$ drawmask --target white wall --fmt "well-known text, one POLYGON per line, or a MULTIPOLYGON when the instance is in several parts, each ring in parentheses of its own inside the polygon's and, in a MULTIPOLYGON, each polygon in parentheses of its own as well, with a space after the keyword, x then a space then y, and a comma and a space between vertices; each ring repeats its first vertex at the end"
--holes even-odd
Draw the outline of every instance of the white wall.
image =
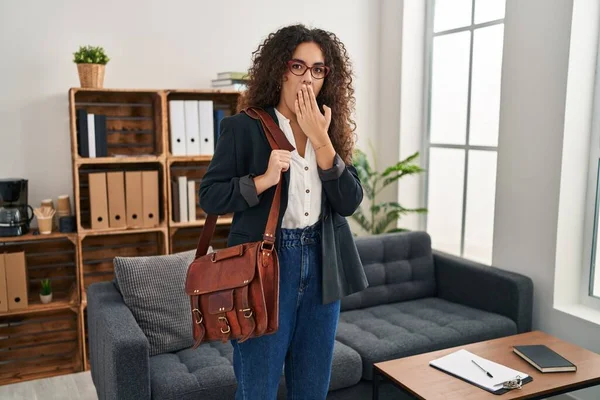
POLYGON ((359 146, 366 147, 368 137, 377 131, 376 105, 378 70, 379 3, 366 0, 337 1, 306 0, 301 3, 277 0, 233 1, 150 0, 128 1, 105 0, 101 2, 68 0, 57 2, 24 0, 0 2, 0 178, 20 177, 29 179, 29 202, 38 207, 42 198, 54 198, 63 193, 72 195, 72 178, 68 116, 68 88, 79 86, 76 66, 72 62, 72 53, 85 44, 102 45, 112 59, 107 66, 105 87, 120 88, 207 88, 217 72, 249 68, 252 52, 269 33, 285 25, 299 22, 336 33, 347 47, 354 65, 357 106, 356 117, 359 146))
MULTIPOLYGON (((558 337, 575 343, 596 352, 600 352, 600 327, 553 309, 555 265, 563 141, 565 133, 565 111, 573 0, 508 0, 506 10, 498 166, 494 234, 493 265, 528 275, 534 280, 534 329, 540 329, 558 337)), ((598 399, 600 395, 597 389, 574 394, 582 399, 598 399)), ((588 172, 569 170, 573 173, 583 174, 588 172)), ((577 217, 579 210, 573 210, 573 216, 577 217)))
MULTIPOLYGON (((420 156, 415 162, 422 166, 426 165, 422 149, 424 128, 423 119, 425 64, 425 0, 382 0, 381 13, 379 84, 379 129, 375 145, 377 160, 377 170, 381 171, 414 153, 420 151, 420 156)), ((413 176, 405 177, 383 190, 376 200, 378 202, 397 201, 406 208, 414 208, 425 207, 423 186, 425 173, 413 176)), ((413 214, 402 216, 398 223, 398 227, 414 230, 422 229, 425 215, 413 214)), ((373 155, 369 147, 369 156, 373 155)))
MULTIPOLYGON (((403 43, 402 28, 404 23, 403 16, 404 0, 382 0, 379 38, 380 54, 378 92, 378 107, 380 119, 377 134, 365 149, 374 169, 381 172, 389 166, 394 164, 399 160, 400 124, 399 112, 400 108, 401 90, 402 52, 403 43)), ((388 201, 396 201, 397 197, 396 189, 397 183, 390 185, 375 197, 377 203, 388 201)))
MULTIPOLYGON (((420 153, 418 159, 414 162, 426 169, 427 163, 426 155, 423 147, 423 136, 425 132, 424 115, 424 105, 427 100, 426 94, 423 89, 426 83, 427 59, 424 55, 426 47, 426 2, 417 0, 405 0, 404 4, 402 24, 402 54, 400 100, 400 133, 399 156, 396 160, 402 160, 418 151, 420 153)), ((405 177, 398 181, 398 202, 406 208, 418 208, 427 206, 424 193, 426 171, 421 174, 405 177)), ((426 214, 417 214, 413 213, 402 217, 399 223, 399 227, 414 230, 424 229, 426 214)))

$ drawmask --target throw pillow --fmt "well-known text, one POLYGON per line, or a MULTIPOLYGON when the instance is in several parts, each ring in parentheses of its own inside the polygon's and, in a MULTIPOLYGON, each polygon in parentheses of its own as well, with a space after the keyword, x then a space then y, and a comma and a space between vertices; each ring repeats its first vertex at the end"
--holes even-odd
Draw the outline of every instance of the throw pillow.
POLYGON ((114 262, 115 280, 126 304, 131 311, 138 324, 148 339, 150 347, 150 356, 178 351, 193 345, 192 318, 190 310, 190 301, 184 289, 188 266, 194 259, 195 249, 177 254, 143 257, 115 257, 114 262))

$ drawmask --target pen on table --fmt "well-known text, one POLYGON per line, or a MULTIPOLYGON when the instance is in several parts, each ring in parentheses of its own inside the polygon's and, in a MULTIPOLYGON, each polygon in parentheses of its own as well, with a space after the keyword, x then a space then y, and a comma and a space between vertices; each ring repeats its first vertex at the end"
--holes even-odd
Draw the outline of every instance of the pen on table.
POLYGON ((493 378, 493 375, 489 372, 487 371, 478 364, 473 360, 471 360, 472 362, 484 372, 491 378, 493 378))

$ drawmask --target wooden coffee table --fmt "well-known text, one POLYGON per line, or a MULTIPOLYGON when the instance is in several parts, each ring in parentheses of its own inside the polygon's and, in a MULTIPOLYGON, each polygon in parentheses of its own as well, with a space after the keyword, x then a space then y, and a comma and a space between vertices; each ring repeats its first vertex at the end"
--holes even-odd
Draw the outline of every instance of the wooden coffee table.
POLYGON ((418 399, 435 400, 439 399, 450 400, 476 400, 540 399, 582 389, 600 384, 600 355, 559 339, 540 331, 526 333, 467 345, 373 364, 373 400, 378 399, 380 381, 390 382, 402 390, 418 399), (533 381, 523 385, 521 389, 515 389, 501 395, 495 395, 462 380, 429 366, 428 362, 463 348, 480 356, 533 376, 533 381), (577 366, 577 372, 549 373, 543 374, 512 352, 514 345, 544 344, 572 362, 577 366))

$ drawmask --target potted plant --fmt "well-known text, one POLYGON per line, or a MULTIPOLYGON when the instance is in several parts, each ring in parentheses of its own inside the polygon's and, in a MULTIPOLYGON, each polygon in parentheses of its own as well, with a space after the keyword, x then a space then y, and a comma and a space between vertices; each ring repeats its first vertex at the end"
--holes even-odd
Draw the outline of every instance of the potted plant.
POLYGON ((52 293, 51 284, 49 279, 42 279, 41 282, 40 301, 44 304, 50 303, 52 300, 52 293))
POLYGON ((411 213, 423 213, 427 212, 427 208, 419 208, 411 209, 403 207, 397 202, 387 202, 377 203, 376 199, 377 195, 388 185, 405 176, 420 173, 424 171, 419 165, 412 163, 418 157, 419 153, 415 153, 408 157, 387 168, 381 173, 371 168, 370 164, 365 153, 356 148, 353 159, 353 165, 356 169, 366 197, 370 202, 370 207, 368 211, 363 211, 362 206, 352 215, 352 219, 356 221, 366 232, 372 235, 394 232, 405 231, 408 229, 400 228, 396 228, 396 223, 401 216, 411 213), (393 227, 389 227, 393 222, 393 227))
POLYGON ((84 88, 102 88, 105 74, 105 67, 109 60, 110 60, 102 47, 88 46, 80 46, 79 50, 73 54, 74 56, 74 61, 77 65, 81 87, 84 88))

